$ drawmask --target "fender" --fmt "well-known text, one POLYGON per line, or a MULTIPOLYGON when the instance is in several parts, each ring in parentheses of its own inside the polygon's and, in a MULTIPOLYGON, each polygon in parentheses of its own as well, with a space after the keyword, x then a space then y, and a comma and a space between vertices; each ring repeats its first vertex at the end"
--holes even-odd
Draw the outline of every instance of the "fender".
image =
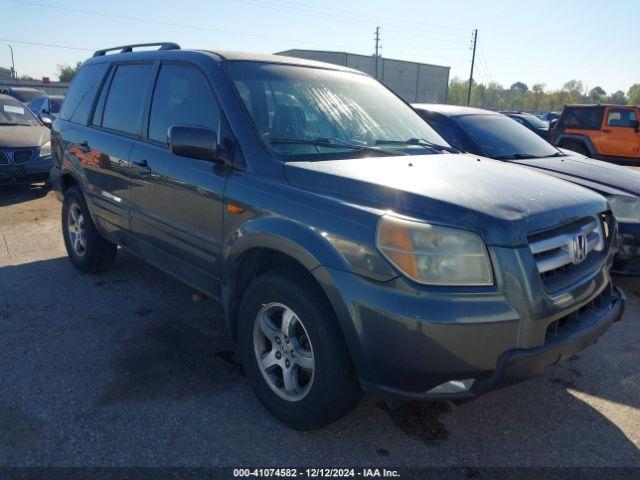
POLYGON ((237 266, 237 262, 242 254, 254 248, 266 248, 278 251, 291 257, 305 267, 308 271, 312 271, 320 265, 324 265, 343 270, 351 271, 351 267, 343 256, 336 250, 334 246, 317 231, 300 223, 282 217, 266 216, 252 219, 242 225, 228 236, 222 252, 223 264, 222 284, 227 285, 237 266))
POLYGON ((597 154, 596 149, 591 140, 589 136, 581 134, 576 134, 562 133, 557 135, 553 143, 556 146, 561 146, 562 140, 576 141, 584 144, 587 149, 592 156, 597 154))

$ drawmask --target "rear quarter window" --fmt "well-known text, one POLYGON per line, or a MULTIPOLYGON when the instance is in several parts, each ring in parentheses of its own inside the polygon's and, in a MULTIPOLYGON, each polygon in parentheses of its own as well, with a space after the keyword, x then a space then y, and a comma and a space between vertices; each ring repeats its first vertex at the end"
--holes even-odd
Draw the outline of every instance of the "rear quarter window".
POLYGON ((559 128, 594 130, 598 130, 601 128, 602 116, 602 108, 573 108, 571 109, 567 109, 563 114, 560 122, 559 123, 559 128))
POLYGON ((93 64, 83 66, 76 74, 68 93, 60 110, 59 118, 70 121, 75 123, 86 124, 103 76, 107 68, 107 64, 93 64))

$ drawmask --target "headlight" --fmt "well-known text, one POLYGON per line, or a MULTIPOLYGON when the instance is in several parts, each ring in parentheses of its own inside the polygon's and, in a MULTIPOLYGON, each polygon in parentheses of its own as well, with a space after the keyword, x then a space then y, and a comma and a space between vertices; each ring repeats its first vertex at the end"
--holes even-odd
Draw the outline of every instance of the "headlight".
POLYGON ((617 196, 614 195, 607 197, 613 214, 618 223, 640 223, 640 198, 633 197, 617 196))
POLYGON ((40 147, 40 157, 46 157, 51 155, 51 142, 49 141, 40 147))
POLYGON ((379 222, 376 242, 379 249, 388 260, 406 275, 417 282, 432 285, 492 285, 493 281, 489 257, 483 241, 476 234, 461 230, 404 220, 389 216, 383 216, 379 222))

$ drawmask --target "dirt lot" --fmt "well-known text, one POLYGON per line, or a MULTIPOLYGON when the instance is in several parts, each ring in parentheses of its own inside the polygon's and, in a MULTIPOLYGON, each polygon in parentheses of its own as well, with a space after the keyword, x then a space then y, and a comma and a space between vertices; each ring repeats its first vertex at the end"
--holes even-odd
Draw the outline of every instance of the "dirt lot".
POLYGON ((129 255, 121 254, 110 272, 90 277, 76 272, 67 260, 59 228, 59 204, 52 194, 36 188, 0 190, 0 465, 129 466, 253 466, 330 465, 416 466, 423 465, 512 466, 640 466, 640 280, 616 279, 630 297, 626 314, 598 343, 534 380, 493 393, 461 406, 442 402, 407 406, 391 412, 372 397, 366 397, 354 413, 319 432, 293 432, 275 421, 257 402, 218 327, 221 321, 218 306, 210 300, 192 301, 192 290, 129 255))

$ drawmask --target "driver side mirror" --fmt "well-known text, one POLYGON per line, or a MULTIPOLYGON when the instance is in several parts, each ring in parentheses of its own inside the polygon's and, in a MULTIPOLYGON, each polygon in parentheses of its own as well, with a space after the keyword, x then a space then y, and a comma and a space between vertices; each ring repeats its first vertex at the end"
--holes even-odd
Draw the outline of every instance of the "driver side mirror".
POLYGON ((49 117, 43 116, 39 116, 40 121, 44 124, 43 125, 50 129, 52 128, 52 121, 49 117))
POLYGON ((217 133, 213 130, 203 127, 184 125, 174 125, 169 128, 167 140, 169 149, 173 154, 184 157, 215 162, 223 162, 220 153, 219 145, 217 141, 217 133))

